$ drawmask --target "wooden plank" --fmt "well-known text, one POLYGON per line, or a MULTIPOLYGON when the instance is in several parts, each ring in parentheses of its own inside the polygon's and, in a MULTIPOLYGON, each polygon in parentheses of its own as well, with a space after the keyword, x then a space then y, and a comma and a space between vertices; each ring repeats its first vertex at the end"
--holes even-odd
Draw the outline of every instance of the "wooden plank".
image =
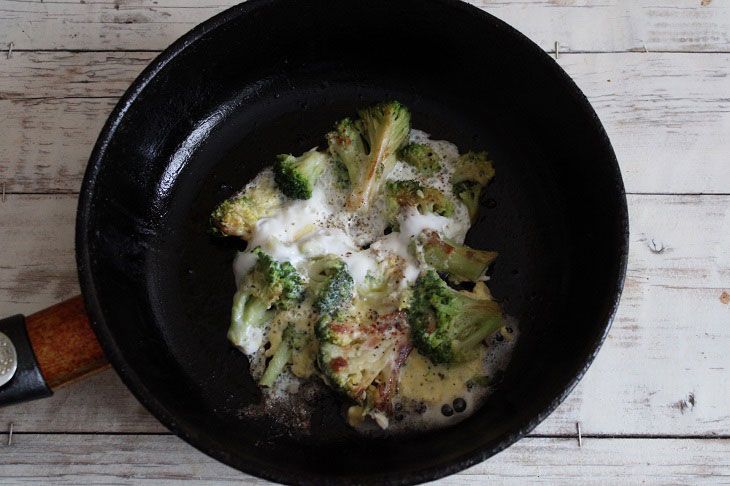
POLYGON ((74 256, 74 235, 76 196, 21 196, 7 195, 4 203, 0 203, 0 285, 0 306, 4 314, 10 315, 18 313, 29 314, 79 293, 74 256))
POLYGON ((13 52, 11 59, 0 55, 0 100, 21 100, 45 98, 113 97, 120 97, 134 79, 150 61, 156 57, 157 53, 143 52, 94 52, 44 51, 42 52, 13 52))
MULTIPOLYGON (((13 423, 15 432, 78 432, 91 433, 95 432, 148 433, 168 433, 167 429, 142 406, 125 386, 113 370, 107 370, 82 381, 59 390, 50 398, 4 408, 0 408, 0 431, 4 431, 7 424, 13 423)), ((0 456, 2 456, 2 444, 0 444, 0 456)))
MULTIPOLYGON (((675 485, 726 484, 730 481, 730 440, 714 439, 677 440, 673 439, 586 439, 580 449, 575 440, 560 438, 526 438, 496 456, 463 472, 429 484, 440 485, 487 484, 522 485, 528 483, 598 485, 639 481, 643 484, 671 484, 675 485)), ((0 461, 3 471, 0 484, 60 484, 171 485, 190 480, 194 484, 224 483, 272 484, 241 473, 212 459, 173 436, 44 435, 28 434, 14 434, 12 446, 3 446, 0 461)))
MULTIPOLYGON (((613 143, 622 168, 627 189, 631 192, 692 193, 730 193, 730 75, 730 54, 623 54, 578 54, 561 56, 558 61, 586 93, 604 123, 613 143)), ((5 120, 0 136, 0 181, 4 181, 8 192, 60 192, 77 191, 94 141, 115 100, 154 55, 150 53, 89 53, 45 52, 41 53, 19 53, 9 60, 0 55, 0 119, 5 120), (76 97, 109 97, 96 100, 76 97)))
MULTIPOLYGON (((506 2, 487 0, 469 0, 475 5, 504 20, 524 33, 544 49, 552 50, 555 41, 559 41, 563 51, 592 51, 596 52, 638 50, 673 51, 730 51, 730 2, 726 0, 641 0, 635 1, 603 0, 528 0, 517 2, 506 2)), ((150 0, 52 1, 6 0, 0 4, 0 45, 6 46, 12 41, 17 49, 160 50, 199 23, 235 4, 238 0, 150 0)))
POLYGON ((114 98, 96 99, 67 98, 62 100, 51 99, 27 100, 0 100, 0 120, 4 121, 0 135, 0 182, 6 182, 6 192, 75 192, 79 190, 87 162, 97 137, 106 119, 116 102, 114 98))
MULTIPOLYGON (((570 397, 535 432, 542 435, 575 435, 575 423, 580 421, 585 434, 662 435, 730 435, 730 363, 726 354, 730 341, 730 196, 687 196, 635 195, 629 197, 632 236, 627 284, 615 324, 596 362, 570 397)), ((75 196, 9 195, 5 204, 0 204, 0 280, 0 305, 5 313, 30 313, 78 292, 73 257, 73 220, 76 203, 75 196)), ((92 380, 61 390, 52 399, 0 409, 0 424, 13 421, 20 432, 119 432, 162 431, 162 427, 137 404, 112 371, 105 372, 92 380)))
POLYGON ((645 193, 730 193, 730 59, 730 55, 642 54, 573 55, 561 56, 558 61, 586 95, 606 128, 619 161, 627 191, 645 193))
POLYGON ((646 484, 716 484, 730 481, 730 460, 727 454, 730 444, 729 440, 614 439, 584 439, 580 448, 575 439, 543 438, 526 438, 498 455, 456 476, 442 480, 442 484, 488 483, 524 485, 529 483, 594 485, 639 483, 646 484))
POLYGON ((726 0, 721 1, 671 0, 658 2, 650 0, 634 0, 630 1, 614 0, 558 0, 519 2, 501 2, 490 0, 475 0, 470 2, 505 21, 523 33, 545 50, 553 52, 555 41, 559 42, 561 52, 679 51, 684 52, 730 51, 730 3, 726 0))

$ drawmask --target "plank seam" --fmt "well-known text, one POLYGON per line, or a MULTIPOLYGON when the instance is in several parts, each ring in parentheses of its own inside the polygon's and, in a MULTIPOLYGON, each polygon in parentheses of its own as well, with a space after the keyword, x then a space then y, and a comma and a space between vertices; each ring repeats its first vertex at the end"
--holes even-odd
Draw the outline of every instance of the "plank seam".
MULTIPOLYGON (((597 54, 650 54, 654 53, 663 54, 730 54, 730 49, 714 50, 684 50, 658 49, 646 50, 642 47, 631 48, 622 50, 603 50, 597 51, 591 50, 569 49, 564 51, 561 45, 560 55, 597 54)), ((158 49, 71 49, 67 48, 63 49, 25 49, 13 47, 12 52, 15 53, 154 53, 159 54, 165 51, 158 49)), ((551 49, 543 49, 545 53, 549 54, 554 58, 554 47, 551 49)), ((8 52, 9 49, 3 49, 0 52, 8 52)))
POLYGON ((71 100, 112 100, 117 101, 122 95, 115 96, 113 95, 93 96, 58 96, 36 97, 4 97, 0 93, 0 101, 4 100, 11 101, 48 101, 71 100))
MULTIPOLYGON (((730 440, 730 435, 700 435, 694 434, 684 435, 662 434, 582 434, 582 439, 613 440, 624 439, 653 440, 730 440)), ((97 431, 55 432, 27 432, 13 431, 13 436, 24 435, 31 436, 36 435, 57 436, 149 436, 153 437, 174 436, 176 435, 170 432, 109 432, 97 431)), ((538 439, 555 439, 576 440, 577 436, 574 434, 529 434, 523 438, 538 439)), ((0 432, 0 436, 7 436, 9 432, 0 432)))

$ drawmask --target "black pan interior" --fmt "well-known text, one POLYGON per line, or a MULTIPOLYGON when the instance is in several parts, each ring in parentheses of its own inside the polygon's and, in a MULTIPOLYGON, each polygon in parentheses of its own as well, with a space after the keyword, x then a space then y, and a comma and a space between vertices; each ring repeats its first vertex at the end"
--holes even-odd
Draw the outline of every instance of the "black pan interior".
POLYGON ((549 57, 505 24, 471 7, 453 1, 347 1, 255 1, 236 7, 196 29, 161 56, 130 89, 105 127, 89 166, 79 206, 78 251, 81 280, 94 326, 111 361, 135 394, 167 426, 205 452, 244 471, 284 482, 413 482, 437 478, 483 460, 528 432, 554 408, 584 372, 606 333, 621 291, 627 250, 627 221, 624 189, 613 152, 600 123, 582 95, 549 57), (207 235, 207 216, 215 204, 241 187, 279 152, 298 153, 320 144, 333 122, 363 106, 383 99, 398 99, 413 111, 413 126, 455 143, 463 150, 489 150, 498 174, 483 196, 479 219, 467 238, 473 247, 500 251, 489 285, 507 313, 519 319, 521 336, 503 381, 481 411, 464 422, 444 430, 396 437, 362 438, 343 423, 339 400, 324 400, 313 422, 314 435, 288 434, 273 421, 245 418, 239 409, 260 399, 258 390, 248 375, 245 356, 231 348, 225 337, 234 285, 231 262, 241 242, 207 235))

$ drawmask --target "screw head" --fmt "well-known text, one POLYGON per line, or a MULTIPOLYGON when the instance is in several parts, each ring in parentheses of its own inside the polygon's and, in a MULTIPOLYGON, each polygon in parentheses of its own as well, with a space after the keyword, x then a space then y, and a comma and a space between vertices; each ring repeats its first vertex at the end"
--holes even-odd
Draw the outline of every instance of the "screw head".
POLYGON ((14 375, 17 369, 17 353, 15 347, 9 337, 0 331, 0 386, 4 385, 10 381, 14 375))

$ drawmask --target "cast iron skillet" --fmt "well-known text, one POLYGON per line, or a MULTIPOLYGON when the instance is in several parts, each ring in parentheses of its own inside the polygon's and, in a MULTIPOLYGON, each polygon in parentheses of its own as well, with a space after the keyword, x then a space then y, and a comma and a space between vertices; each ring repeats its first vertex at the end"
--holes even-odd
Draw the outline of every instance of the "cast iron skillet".
POLYGON ((453 0, 351 0, 299 2, 254 0, 230 9, 192 30, 160 55, 131 86, 110 117, 91 156, 79 202, 76 240, 79 275, 89 317, 108 359, 137 398, 167 427, 202 451, 244 472, 284 483, 406 484, 436 479, 485 460, 527 434, 563 400, 589 366, 606 335, 617 305, 625 273, 628 238, 626 199, 616 159, 604 129, 582 93, 548 55, 508 25, 474 7, 453 0), (393 437, 362 437, 344 424, 340 399, 324 400, 312 422, 312 434, 290 434, 273 420, 247 418, 240 410, 261 398, 248 373, 247 361, 225 338, 234 286, 231 262, 242 242, 211 237, 207 231, 209 212, 282 152, 298 153, 324 143, 323 135, 335 121, 375 101, 397 99, 412 109, 413 126, 455 143, 463 150, 489 150, 498 174, 483 196, 478 220, 466 242, 478 248, 500 251, 489 286, 507 313, 518 318, 521 333, 513 357, 493 395, 479 412, 452 428, 393 437))

